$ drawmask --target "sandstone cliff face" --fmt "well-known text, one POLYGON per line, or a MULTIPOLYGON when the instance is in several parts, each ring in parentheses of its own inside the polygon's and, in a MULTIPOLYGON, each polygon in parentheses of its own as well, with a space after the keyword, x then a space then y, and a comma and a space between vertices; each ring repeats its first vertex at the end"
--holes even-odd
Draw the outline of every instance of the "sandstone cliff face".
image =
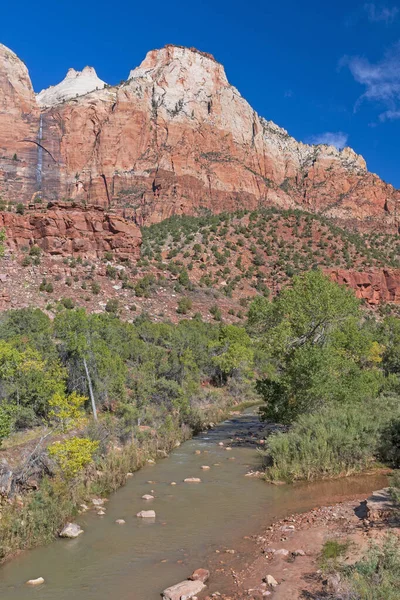
POLYGON ((11 50, 0 44, 0 195, 7 199, 28 201, 36 189, 37 181, 38 148, 36 144, 38 132, 39 118, 39 113, 27 68, 11 50))
MULTIPOLYGON (((10 120, 23 121, 21 103, 24 98, 30 107, 29 124, 35 123, 37 140, 44 147, 26 157, 26 170, 19 173, 19 189, 6 184, 11 168, 8 162, 0 182, 3 195, 12 199, 26 189, 25 200, 33 188, 46 200, 72 198, 104 206, 119 207, 139 223, 159 221, 173 214, 193 214, 205 209, 215 212, 273 204, 285 207, 299 206, 308 210, 321 212, 362 228, 384 227, 396 230, 398 223, 396 213, 400 192, 367 171, 364 159, 347 148, 340 152, 331 146, 309 146, 296 141, 284 130, 260 117, 227 80, 223 67, 209 55, 192 49, 169 46, 149 52, 142 64, 131 72, 127 82, 117 87, 95 90, 59 103, 53 96, 50 106, 41 110, 40 118, 25 67, 17 65, 24 74, 23 93, 17 95, 10 120)), ((9 157, 16 143, 13 126, 9 124, 6 133, 0 128, 0 146, 9 157)), ((1 90, 15 79, 15 67, 4 72, 3 58, 1 90)), ((40 97, 50 97, 45 90, 40 97)))
POLYGON ((382 303, 392 302, 395 303, 400 303, 400 269, 378 269, 361 272, 340 269, 338 270, 327 270, 326 272, 332 280, 341 285, 345 285, 354 290, 357 297, 366 301, 368 305, 375 306, 382 303))
POLYGON ((140 253, 141 235, 139 227, 116 215, 106 214, 102 208, 96 207, 83 208, 60 203, 44 211, 38 211, 25 215, 20 215, 6 212, 0 213, 0 228, 5 228, 7 233, 7 246, 13 251, 19 251, 24 248, 37 244, 49 255, 82 256, 92 258, 102 257, 106 251, 112 251, 117 256, 124 258, 138 258, 140 253))

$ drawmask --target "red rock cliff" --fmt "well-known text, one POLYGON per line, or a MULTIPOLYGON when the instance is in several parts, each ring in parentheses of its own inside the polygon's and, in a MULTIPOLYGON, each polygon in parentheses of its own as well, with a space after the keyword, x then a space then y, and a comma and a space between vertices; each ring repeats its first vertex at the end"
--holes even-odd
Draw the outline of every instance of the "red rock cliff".
POLYGON ((373 306, 386 302, 400 303, 400 269, 391 269, 373 270, 361 272, 340 269, 338 270, 327 270, 326 273, 330 276, 332 280, 341 285, 346 285, 353 289, 357 297, 365 300, 369 305, 373 306))
POLYGON ((139 227, 116 215, 106 214, 101 207, 93 207, 83 208, 59 203, 43 211, 37 211, 24 215, 5 212, 0 213, 0 228, 5 228, 7 235, 7 245, 13 250, 19 250, 37 243, 48 254, 70 256, 77 255, 94 258, 103 256, 105 251, 113 251, 117 256, 129 258, 138 258, 140 253, 141 235, 139 227))
POLYGON ((13 54, 10 62, 7 49, 0 46, 0 98, 3 104, 0 125, 0 147, 6 159, 0 166, 0 191, 6 199, 28 200, 35 189, 45 200, 76 198, 95 204, 121 206, 139 221, 158 221, 173 214, 196 213, 202 209, 218 211, 272 204, 288 207, 297 206, 313 211, 318 211, 365 229, 386 227, 393 231, 398 227, 396 210, 400 192, 367 171, 364 159, 348 148, 340 151, 331 146, 309 146, 298 142, 273 123, 260 117, 227 80, 223 67, 211 56, 193 49, 171 46, 149 52, 142 64, 131 72, 127 82, 116 87, 97 89, 81 74, 77 98, 69 88, 68 95, 61 96, 65 87, 51 88, 41 95, 47 99, 39 114, 26 69, 13 54), (11 158, 17 146, 24 162, 15 164, 11 158), (40 145, 20 140, 34 138, 40 145), (15 91, 11 98, 7 93, 10 85, 15 91))

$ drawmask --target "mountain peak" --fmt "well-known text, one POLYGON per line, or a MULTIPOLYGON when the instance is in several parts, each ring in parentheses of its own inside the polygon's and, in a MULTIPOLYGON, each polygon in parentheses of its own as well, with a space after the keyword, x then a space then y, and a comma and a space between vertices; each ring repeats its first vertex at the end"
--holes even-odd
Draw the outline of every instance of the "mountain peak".
POLYGON ((98 77, 94 67, 86 66, 82 71, 78 71, 72 68, 69 69, 64 79, 58 84, 43 90, 36 96, 37 101, 40 106, 47 107, 55 105, 60 103, 105 87, 106 83, 98 77))
POLYGON ((208 79, 211 74, 218 74, 222 81, 227 85, 227 80, 223 66, 210 54, 197 49, 183 46, 169 44, 160 49, 156 49, 149 51, 139 67, 131 70, 128 79, 153 76, 165 70, 172 70, 181 77, 184 71, 190 71, 192 78, 196 76, 200 78, 199 84, 202 77, 208 79))

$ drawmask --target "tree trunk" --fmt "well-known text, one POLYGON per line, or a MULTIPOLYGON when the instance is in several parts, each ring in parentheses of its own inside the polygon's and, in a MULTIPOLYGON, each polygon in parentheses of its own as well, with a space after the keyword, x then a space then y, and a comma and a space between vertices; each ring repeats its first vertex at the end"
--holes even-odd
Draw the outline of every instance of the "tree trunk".
POLYGON ((89 389, 89 394, 92 406, 94 420, 97 421, 97 412, 94 395, 93 392, 92 384, 89 371, 86 360, 85 356, 83 359, 83 363, 85 368, 86 376, 89 389))

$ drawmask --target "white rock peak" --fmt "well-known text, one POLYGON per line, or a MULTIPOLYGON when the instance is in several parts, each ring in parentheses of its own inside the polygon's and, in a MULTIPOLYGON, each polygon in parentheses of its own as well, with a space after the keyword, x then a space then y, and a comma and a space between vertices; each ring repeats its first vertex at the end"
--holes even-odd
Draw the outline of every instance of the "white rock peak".
POLYGON ((43 90, 35 96, 40 106, 47 107, 84 95, 93 91, 103 89, 107 84, 98 77, 94 68, 87 66, 81 71, 77 71, 73 68, 69 69, 66 76, 63 81, 56 85, 43 90))

